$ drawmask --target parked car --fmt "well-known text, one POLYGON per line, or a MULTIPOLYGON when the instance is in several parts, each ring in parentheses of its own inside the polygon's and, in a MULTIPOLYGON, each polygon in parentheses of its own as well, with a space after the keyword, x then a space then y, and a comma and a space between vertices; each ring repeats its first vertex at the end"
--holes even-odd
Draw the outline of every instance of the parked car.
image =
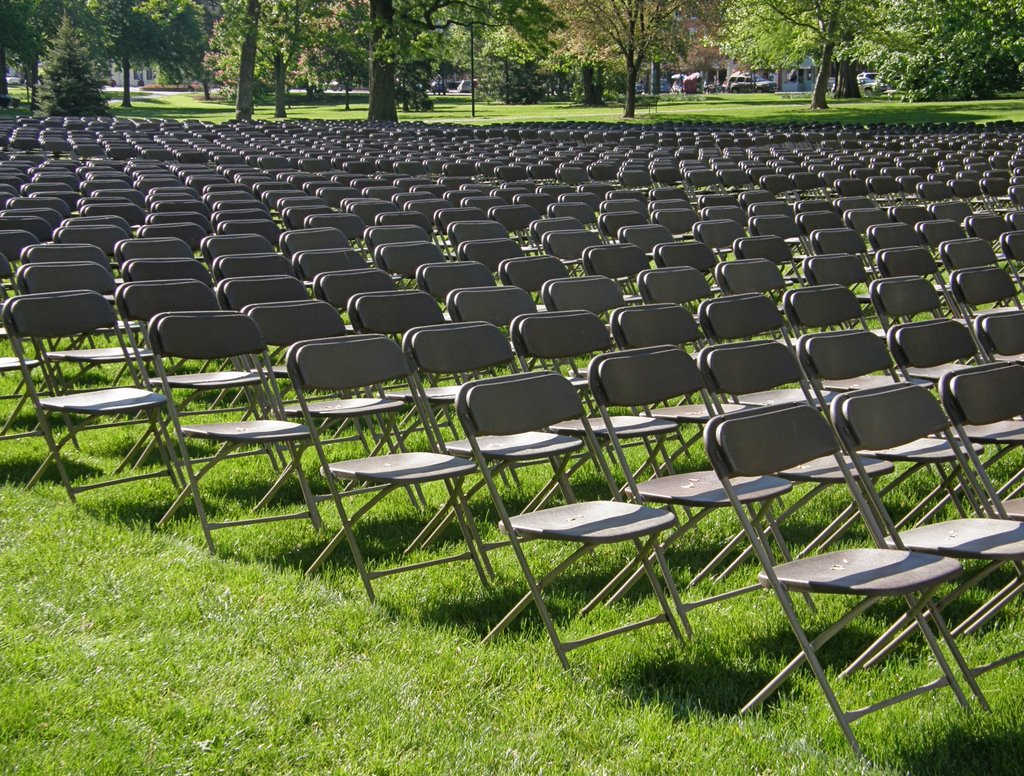
POLYGON ((455 90, 457 93, 464 94, 470 94, 473 90, 472 81, 468 80, 461 80, 458 84, 455 90))
POLYGON ((758 76, 754 76, 755 90, 761 93, 772 93, 776 91, 777 87, 775 80, 768 79, 758 76))
POLYGON ((890 87, 879 80, 876 72, 862 72, 857 75, 857 82, 863 92, 870 94, 881 94, 890 89, 890 87))
POLYGON ((756 89, 756 85, 754 79, 750 74, 742 73, 729 76, 726 86, 726 91, 733 94, 740 93, 753 93, 756 89))

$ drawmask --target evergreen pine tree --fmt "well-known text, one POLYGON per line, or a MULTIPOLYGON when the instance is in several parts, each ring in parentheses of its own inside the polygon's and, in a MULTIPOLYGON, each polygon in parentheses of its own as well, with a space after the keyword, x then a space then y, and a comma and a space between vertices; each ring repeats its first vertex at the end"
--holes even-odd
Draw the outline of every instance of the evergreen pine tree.
POLYGON ((83 36, 65 15, 45 55, 45 78, 41 93, 41 110, 48 115, 71 115, 75 116, 108 115, 109 109, 103 90, 106 79, 93 59, 92 53, 83 36))

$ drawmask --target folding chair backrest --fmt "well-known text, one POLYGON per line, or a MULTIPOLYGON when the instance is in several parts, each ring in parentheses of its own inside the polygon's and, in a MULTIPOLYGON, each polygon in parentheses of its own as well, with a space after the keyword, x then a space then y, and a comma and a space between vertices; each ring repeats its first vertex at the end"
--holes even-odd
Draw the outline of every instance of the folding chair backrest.
POLYGON ((255 254, 234 254, 222 255, 213 261, 211 267, 213 278, 218 281, 228 278, 239 277, 295 275, 294 267, 285 257, 277 253, 271 252, 255 254))
POLYGON ((585 413, 578 392, 567 379, 558 374, 547 372, 536 372, 488 379, 467 383, 459 391, 456 403, 459 418, 466 432, 476 435, 507 435, 540 430, 559 422, 581 417, 585 413))
POLYGON ((24 230, 14 229, 4 229, 0 228, 0 256, 4 257, 7 261, 12 263, 18 261, 24 248, 39 243, 39 239, 30 232, 24 230))
POLYGON ((848 287, 868 283, 867 273, 860 258, 852 254, 828 254, 824 255, 806 257, 803 262, 803 274, 808 283, 815 285, 825 285, 836 284, 848 287))
POLYGON ((1009 357, 1018 356, 1024 352, 1024 312, 1009 311, 1007 312, 990 313, 977 317, 973 323, 974 330, 982 346, 989 354, 1009 357))
POLYGON ((712 417, 704 429, 704 442, 709 459, 719 476, 727 478, 769 475, 799 466, 811 460, 836 454, 838 445, 828 423, 818 411, 807 405, 790 405, 782 407, 758 408, 712 417))
POLYGON ((973 312, 977 306, 998 303, 1005 303, 1020 307, 1017 298, 1019 291, 1010 274, 1000 267, 992 266, 953 271, 949 277, 949 286, 954 299, 964 308, 973 312))
POLYGON ((398 290, 395 281, 387 272, 374 268, 346 270, 318 273, 313 280, 313 292, 315 297, 328 303, 338 309, 346 309, 349 301, 354 295, 365 292, 392 291, 398 290))
POLYGON ((653 252, 654 261, 657 267, 663 268, 684 267, 694 268, 703 273, 711 272, 718 262, 718 258, 709 246, 699 242, 690 242, 688 243, 665 243, 657 245, 653 252))
POLYGON ((741 238, 733 245, 733 251, 737 259, 765 259, 778 265, 787 266, 791 265, 793 257, 789 245, 780 237, 773 235, 741 238))
POLYGON ((121 268, 122 278, 127 281, 143 281, 188 279, 199 280, 208 286, 212 285, 212 276, 206 266, 196 259, 133 259, 125 261, 121 268))
POLYGON ((426 264, 444 262, 444 257, 439 246, 431 242, 396 242, 377 246, 373 253, 374 263, 381 269, 404 278, 415 278, 420 267, 426 264))
POLYGON ((701 271, 691 267, 667 267, 640 272, 637 278, 638 289, 645 303, 667 303, 686 304, 711 297, 711 289, 707 279, 701 271))
POLYGON ((602 274, 578 278, 558 279, 545 282, 541 289, 542 300, 546 308, 554 311, 585 310, 600 314, 624 305, 624 299, 621 291, 614 281, 602 274))
POLYGON ((829 407, 834 426, 846 443, 855 449, 882 450, 897 447, 940 432, 947 428, 949 423, 937 401, 927 389, 913 384, 902 384, 889 387, 863 390, 837 396, 829 407))
POLYGON ((347 307, 348 315, 354 329, 360 333, 377 333, 391 335, 402 335, 411 328, 442 323, 444 318, 437 301, 427 293, 420 291, 382 291, 357 294, 350 298, 347 307))
POLYGON ((155 353, 161 356, 202 360, 222 359, 237 356, 261 354, 265 345, 260 329, 251 318, 233 311, 189 311, 157 314, 150 322, 148 339, 155 353))
POLYGON ((520 357, 552 359, 571 358, 611 349, 612 343, 607 327, 595 313, 582 310, 577 311, 530 313, 514 319, 510 328, 513 346, 520 357))
POLYGON ((847 287, 839 285, 829 285, 792 289, 783 295, 783 307, 787 317, 792 325, 800 329, 813 328, 822 328, 841 325, 854 321, 860 321, 862 314, 861 306, 853 292, 847 287))
POLYGON ((108 266, 86 261, 63 261, 61 262, 35 262, 21 265, 16 273, 15 282, 20 292, 24 294, 65 291, 89 290, 106 295, 114 294, 115 280, 108 266))
POLYGON ((314 339, 341 336, 345 334, 346 330, 336 309, 329 304, 318 300, 262 303, 246 306, 241 312, 253 319, 259 327, 267 344, 276 347, 287 346, 305 339, 314 339))
POLYGON ((298 251, 320 249, 344 249, 349 247, 349 242, 344 233, 337 229, 330 227, 307 229, 298 229, 282 232, 279 238, 279 245, 282 253, 290 259, 298 251))
POLYGON ((218 283, 216 287, 216 293, 223 309, 239 311, 247 305, 264 302, 287 301, 301 301, 309 298, 303 283, 293 276, 276 276, 228 278, 218 283))
POLYGON ((509 326, 512 320, 519 315, 536 311, 536 305, 528 292, 516 286, 464 288, 452 290, 446 298, 446 306, 453 321, 481 321, 504 327, 509 326))
POLYGON ((923 247, 904 247, 886 249, 878 251, 875 256, 875 262, 881 276, 886 278, 911 276, 928 277, 934 275, 938 268, 929 250, 923 247))
POLYGON ((699 355, 701 373, 705 383, 713 393, 737 395, 772 390, 791 383, 803 383, 803 376, 795 356, 787 346, 775 341, 756 341, 752 342, 731 343, 704 349, 699 355))
POLYGON ((777 264, 770 260, 758 258, 756 259, 739 259, 719 263, 714 270, 714 276, 721 289, 727 294, 762 293, 778 292, 786 288, 787 284, 777 264))
POLYGON ((626 278, 633 279, 640 272, 650 268, 650 262, 641 248, 629 243, 621 244, 597 245, 586 248, 582 254, 584 272, 588 275, 599 275, 615 279, 626 278))
POLYGON ((698 309, 698 319, 702 328, 707 336, 714 341, 744 339, 771 332, 784 332, 786 324, 775 303, 769 297, 759 294, 738 294, 733 296, 717 299, 709 299, 702 302, 698 309))
POLYGON ((174 237, 166 237, 164 238, 132 238, 120 241, 115 246, 114 257, 120 263, 134 259, 162 258, 175 259, 193 258, 193 250, 181 239, 174 237))
POLYGON ((956 424, 980 426, 1016 419, 1024 415, 1024 366, 1017 363, 1001 363, 968 368, 949 373, 943 376, 939 383, 939 395, 946 413, 956 424))
POLYGON ((523 249, 518 242, 510 238, 494 238, 481 240, 471 240, 459 243, 457 247, 457 260, 462 261, 468 261, 480 263, 487 267, 490 272, 497 273, 500 263, 506 259, 522 257, 525 255, 523 249))
POLYGON ((513 362, 515 356, 508 340, 497 326, 484 322, 467 322, 463 323, 447 323, 410 329, 403 339, 403 349, 417 369, 422 372, 438 374, 450 374, 469 373, 513 362))
POLYGON ((412 369, 398 344, 384 335, 368 334, 302 341, 290 346, 286 358, 288 372, 294 382, 305 389, 333 391, 345 391, 407 378, 412 369))
POLYGON ((966 238, 964 239, 946 241, 939 246, 939 254, 943 263, 949 270, 964 269, 996 265, 996 256, 991 244, 979 238, 966 238))
POLYGON ((704 385, 699 369, 690 356, 679 347, 653 346, 630 351, 601 354, 593 358, 588 367, 588 383, 595 400, 604 406, 633 407, 654 405, 690 395, 703 389, 704 385))
POLYGON ((212 263, 213 260, 222 255, 249 253, 265 253, 274 251, 274 245, 263 235, 252 233, 242 233, 244 234, 217 235, 206 237, 201 244, 201 251, 208 262, 212 263))
POLYGON ((883 323, 894 318, 908 318, 926 312, 937 312, 942 305, 934 286, 922 277, 897 277, 872 281, 869 287, 869 294, 876 311, 883 323))
POLYGON ((820 333, 802 336, 797 343, 797 351, 800 362, 808 375, 819 380, 846 380, 892 369, 892 359, 882 338, 867 330, 851 330, 847 331, 820 333))
POLYGON ((23 249, 20 260, 25 263, 45 262, 49 263, 64 262, 91 262, 108 268, 109 264, 108 256, 99 247, 89 244, 33 244, 23 249))
POLYGON ((960 322, 939 318, 931 320, 911 322, 892 327, 887 333, 887 339, 890 351, 898 364, 905 367, 926 368, 973 359, 978 356, 977 346, 967 327, 960 322))
POLYGON ((357 250, 350 248, 341 249, 317 249, 296 251, 292 256, 292 265, 296 273, 301 279, 310 280, 322 272, 336 271, 350 269, 364 269, 369 267, 365 257, 357 250))
POLYGON ((120 314, 125 321, 148 321, 158 314, 166 312, 197 311, 215 311, 219 309, 215 293, 208 285, 198 280, 188 279, 177 280, 146 280, 126 282, 119 286, 115 294, 115 300, 120 314))
POLYGON ((429 263, 418 266, 416 274, 417 286, 435 298, 443 301, 451 291, 462 288, 495 286, 494 277, 488 268, 480 263, 464 261, 460 262, 429 263))
POLYGON ((66 337, 111 328, 116 322, 113 308, 103 296, 94 291, 82 290, 47 293, 31 294, 10 298, 4 302, 2 313, 4 327, 11 336, 48 339, 66 337))
POLYGON ((513 285, 531 293, 538 293, 545 281, 555 279, 568 277, 568 272, 564 264, 554 256, 542 255, 543 256, 518 257, 504 260, 500 262, 498 270, 499 278, 504 285, 513 285))
POLYGON ((693 316, 679 304, 666 303, 664 304, 648 304, 631 307, 622 307, 613 311, 610 317, 609 328, 618 347, 624 349, 633 349, 661 345, 672 345, 677 346, 701 340, 701 335, 693 316))

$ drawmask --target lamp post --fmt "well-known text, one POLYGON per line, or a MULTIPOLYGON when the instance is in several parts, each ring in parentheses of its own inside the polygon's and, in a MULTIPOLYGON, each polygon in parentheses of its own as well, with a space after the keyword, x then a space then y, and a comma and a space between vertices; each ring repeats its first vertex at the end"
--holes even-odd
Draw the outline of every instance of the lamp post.
POLYGON ((470 41, 470 60, 471 104, 471 117, 475 118, 476 114, 475 109, 475 91, 476 87, 475 70, 475 25, 473 21, 469 21, 470 41))

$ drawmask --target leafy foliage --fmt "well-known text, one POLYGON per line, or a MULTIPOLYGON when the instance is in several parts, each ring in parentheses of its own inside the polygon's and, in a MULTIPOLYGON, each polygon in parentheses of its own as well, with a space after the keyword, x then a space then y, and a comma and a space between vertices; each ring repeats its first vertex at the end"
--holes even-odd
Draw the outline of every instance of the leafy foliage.
POLYGON ((863 58, 874 63, 884 80, 910 99, 927 100, 990 98, 1000 91, 1018 89, 1021 84, 1021 67, 1024 62, 1024 18, 1019 0, 886 0, 881 23, 870 34, 862 47, 863 58))
POLYGON ((103 92, 105 78, 98 70, 83 35, 72 23, 68 17, 64 17, 46 53, 46 79, 42 90, 41 105, 43 112, 52 115, 105 115, 109 112, 107 102, 103 92))

